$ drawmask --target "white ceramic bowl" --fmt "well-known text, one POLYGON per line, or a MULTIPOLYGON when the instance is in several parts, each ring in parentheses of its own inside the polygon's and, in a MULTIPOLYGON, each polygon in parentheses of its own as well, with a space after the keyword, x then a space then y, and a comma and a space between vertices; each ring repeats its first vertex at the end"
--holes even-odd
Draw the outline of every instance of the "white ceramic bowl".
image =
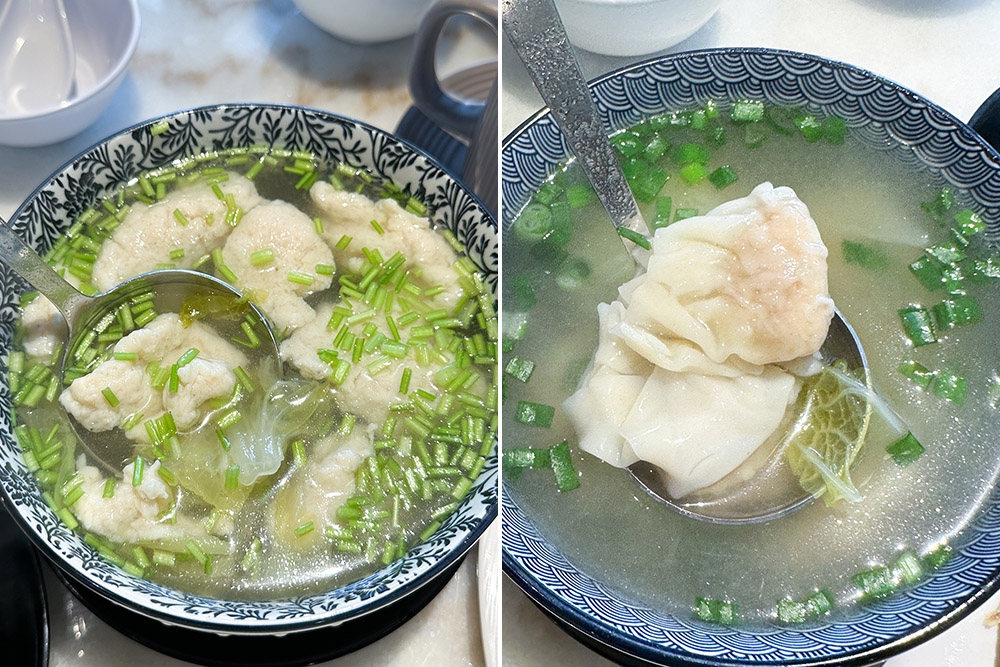
POLYGON ((402 38, 414 34, 421 19, 434 0, 313 0, 292 0, 305 17, 327 32, 343 40, 359 43, 378 43, 402 38))
POLYGON ((59 106, 34 112, 0 116, 0 144, 18 147, 40 146, 58 142, 80 133, 94 122, 108 105, 123 79, 139 38, 140 16, 136 0, 66 0, 65 5, 76 56, 77 92, 72 98, 59 106))
POLYGON ((571 42, 578 47, 600 54, 616 56, 634 56, 648 54, 668 48, 688 38, 704 25, 716 13, 722 0, 557 0, 557 5, 571 42))

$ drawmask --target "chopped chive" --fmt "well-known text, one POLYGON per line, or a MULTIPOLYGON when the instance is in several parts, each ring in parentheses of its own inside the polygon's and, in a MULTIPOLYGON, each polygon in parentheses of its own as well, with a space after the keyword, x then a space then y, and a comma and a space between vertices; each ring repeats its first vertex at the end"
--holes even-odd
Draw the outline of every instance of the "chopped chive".
POLYGON ((373 229, 380 235, 384 235, 385 231, 376 219, 371 219, 370 223, 373 229))
POLYGON ((183 226, 187 226, 189 223, 189 221, 183 212, 178 208, 173 210, 173 216, 176 220, 179 223, 183 226))
POLYGON ((335 246, 336 249, 341 250, 345 250, 348 246, 352 240, 352 237, 347 235, 343 235, 338 241, 335 246))
POLYGON ((313 521, 308 521, 307 523, 303 524, 296 528, 295 533, 296 537, 302 537, 306 535, 314 530, 315 526, 313 521))
POLYGON ((105 387, 101 392, 105 399, 108 405, 112 408, 117 407, 120 403, 119 399, 118 399, 113 390, 109 387, 105 387))
POLYGON ((255 387, 251 379, 245 370, 241 366, 237 366, 233 371, 239 381, 249 394, 255 392, 255 387))
POLYGON ((157 565, 165 567, 174 567, 176 560, 175 554, 169 552, 157 549, 153 549, 152 554, 152 562, 157 565))
POLYGON ((103 499, 111 499, 114 495, 117 479, 114 477, 109 477, 105 482, 102 494, 103 499))
POLYGON ((161 120, 154 123, 150 126, 150 136, 157 136, 166 132, 170 130, 169 122, 165 120, 161 120))
POLYGON ((307 457, 305 447, 305 442, 300 439, 296 439, 292 444, 293 459, 297 467, 301 467, 305 465, 307 461, 307 457))
POLYGON ((316 274, 321 275, 326 275, 330 276, 334 275, 335 271, 335 266, 329 264, 317 263, 314 268, 316 274))
POLYGON ((224 430, 234 425, 241 420, 243 415, 237 408, 233 408, 220 417, 217 421, 217 428, 224 430))
POLYGON ((198 356, 199 352, 198 348, 190 348, 180 356, 177 362, 178 368, 184 367, 190 363, 198 356))
POLYGON ((312 285, 315 279, 313 275, 311 274, 295 270, 288 272, 287 279, 288 281, 293 283, 307 286, 312 285))
POLYGON ((132 478, 132 487, 139 487, 142 483, 144 472, 145 462, 144 457, 140 456, 135 459, 132 478))
POLYGON ((235 273, 227 266, 223 264, 217 267, 218 272, 222 278, 231 284, 235 284, 239 282, 239 280, 235 273))
POLYGON ((179 389, 180 380, 178 372, 179 368, 179 364, 175 363, 170 366, 168 381, 168 391, 175 394, 179 389))
POLYGON ((225 473, 225 479, 224 488, 231 491, 237 489, 239 485, 240 467, 238 464, 233 464, 228 466, 225 473))
POLYGON ((252 252, 250 258, 252 266, 262 266, 271 262, 274 260, 274 252, 272 248, 266 248, 252 252))

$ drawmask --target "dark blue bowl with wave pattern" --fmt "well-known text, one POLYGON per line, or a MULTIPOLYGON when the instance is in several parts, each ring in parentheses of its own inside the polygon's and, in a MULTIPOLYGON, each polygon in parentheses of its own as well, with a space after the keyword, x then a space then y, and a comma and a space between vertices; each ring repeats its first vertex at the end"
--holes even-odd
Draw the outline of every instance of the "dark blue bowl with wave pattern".
MULTIPOLYGON (((690 616, 673 615, 641 603, 576 566, 548 540, 502 484, 503 569, 531 599, 565 629, 600 652, 622 663, 684 665, 867 665, 884 660, 951 627, 987 599, 1000 585, 1000 489, 987 493, 952 544, 955 553, 944 566, 912 588, 877 602, 858 605, 854 611, 806 626, 728 627, 703 623, 690 616)), ((1000 155, 971 128, 940 107, 896 83, 853 66, 802 53, 757 48, 728 48, 666 55, 617 70, 592 81, 590 86, 606 125, 615 132, 663 111, 691 108, 708 100, 757 99, 844 118, 851 132, 873 146, 893 151, 898 159, 932 175, 930 180, 959 187, 987 223, 987 238, 995 246, 1000 232, 1000 155)), ((562 136, 546 109, 541 111, 505 138, 501 151, 502 229, 505 233, 538 186, 570 156, 562 136)))

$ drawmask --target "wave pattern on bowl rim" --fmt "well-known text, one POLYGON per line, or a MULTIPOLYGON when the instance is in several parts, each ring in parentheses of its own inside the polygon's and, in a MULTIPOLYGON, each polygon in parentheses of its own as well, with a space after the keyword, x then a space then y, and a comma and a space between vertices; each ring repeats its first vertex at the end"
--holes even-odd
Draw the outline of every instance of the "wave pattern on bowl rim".
MULTIPOLYGON (((74 158, 33 194, 15 215, 11 226, 43 253, 81 212, 139 174, 187 156, 231 146, 267 145, 313 151, 321 160, 363 166, 426 202, 433 221, 455 233, 496 294, 499 253, 496 224, 476 197, 464 189, 437 164, 410 145, 368 125, 317 110, 282 105, 240 104, 197 108, 148 121, 124 131, 74 158), (149 128, 165 119, 171 129, 154 137, 149 128)), ((468 550, 497 513, 497 447, 462 504, 427 541, 409 550, 405 557, 356 582, 329 593, 265 602, 219 600, 177 591, 128 574, 96 555, 76 534, 68 530, 41 499, 35 479, 24 464, 12 432, 10 394, 4 362, 0 378, 0 481, 13 511, 44 552, 46 543, 59 554, 58 566, 92 590, 135 611, 178 625, 227 633, 290 632, 317 627, 392 603, 445 569, 468 550)), ((26 287, 6 266, 0 266, 0 343, 8 347, 19 311, 17 295, 26 287)))
MULTIPOLYGON (((984 601, 1000 584, 1000 489, 996 490, 956 543, 954 556, 941 569, 914 588, 887 600, 863 606, 855 617, 791 630, 786 628, 728 628, 677 617, 635 603, 577 569, 543 537, 509 495, 504 492, 501 513, 504 569, 541 605, 570 626, 601 643, 612 643, 639 658, 673 664, 771 664, 792 662, 869 664, 944 630, 984 601)), ((1000 235, 1000 156, 952 114, 899 85, 853 66, 801 53, 763 49, 715 49, 665 56, 633 65, 593 81, 590 86, 606 125, 619 131, 655 113, 692 107, 708 100, 758 99, 843 117, 853 133, 874 147, 893 152, 899 161, 931 169, 943 184, 957 185, 969 193, 992 241, 1000 235)), ((546 111, 542 111, 506 137, 501 153, 502 227, 506 231, 537 187, 570 155, 562 136, 546 111)))

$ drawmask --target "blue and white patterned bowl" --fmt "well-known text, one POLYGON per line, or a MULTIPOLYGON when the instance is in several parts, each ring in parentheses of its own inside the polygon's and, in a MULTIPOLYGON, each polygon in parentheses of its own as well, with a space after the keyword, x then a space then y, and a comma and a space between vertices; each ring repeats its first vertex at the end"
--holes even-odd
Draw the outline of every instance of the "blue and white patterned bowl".
MULTIPOLYGON (((953 625, 1000 587, 1000 492, 999 488, 988 497, 954 546, 955 554, 946 565, 912 589, 875 604, 867 604, 850 615, 805 628, 729 628, 669 614, 632 601, 629 597, 578 569, 549 542, 505 490, 501 504, 503 567, 533 601, 586 642, 620 659, 675 665, 870 664, 887 658, 953 625)), ((985 220, 994 243, 1000 226, 1000 156, 976 134, 952 115, 905 88, 856 67, 800 53, 762 49, 719 49, 665 56, 619 70, 595 80, 590 86, 607 127, 618 130, 666 110, 691 108, 708 100, 762 99, 779 105, 800 106, 845 118, 852 132, 900 159, 930 171, 938 181, 964 188, 985 220)), ((569 153, 549 113, 542 111, 508 136, 501 149, 502 228, 505 232, 533 192, 569 153)))
MULTIPOLYGON (((260 144, 311 151, 330 163, 342 162, 365 168, 409 191, 427 204, 433 221, 451 230, 464 244, 496 293, 499 250, 496 222, 479 201, 433 160, 413 146, 369 125, 316 110, 280 105, 240 104, 192 109, 142 123, 113 136, 74 158, 37 189, 13 217, 11 224, 35 248, 44 252, 79 213, 141 173, 202 152, 260 144), (159 122, 168 121, 171 130, 154 136, 150 127, 159 122)), ((42 552, 76 584, 130 610, 181 627, 230 634, 285 633, 312 629, 346 621, 402 600, 454 564, 472 546, 497 513, 497 459, 495 451, 462 504, 427 541, 411 549, 404 558, 350 585, 323 594, 264 602, 225 601, 188 594, 136 578, 104 560, 56 518, 41 497, 39 487, 25 465, 11 430, 11 399, 5 364, 0 373, 0 484, 11 512, 42 552)), ((0 350, 9 350, 22 284, 4 265, 0 269, 0 350)))

